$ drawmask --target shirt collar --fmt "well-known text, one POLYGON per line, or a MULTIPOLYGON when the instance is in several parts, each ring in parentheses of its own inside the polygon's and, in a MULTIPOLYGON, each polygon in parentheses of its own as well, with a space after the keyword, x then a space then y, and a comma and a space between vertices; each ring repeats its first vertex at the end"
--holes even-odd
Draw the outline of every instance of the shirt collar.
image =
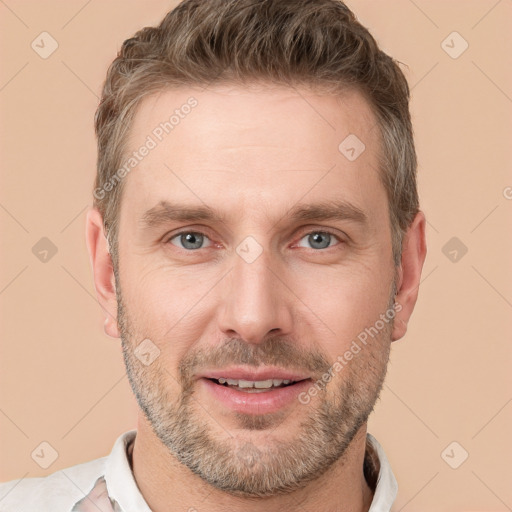
MULTIPOLYGON (((114 501, 117 510, 124 512, 151 512, 136 483, 133 474, 130 461, 133 448, 133 442, 136 436, 136 430, 131 430, 121 435, 116 441, 111 453, 107 459, 105 469, 105 481, 110 499, 114 501)), ((383 449, 376 439, 371 434, 367 433, 365 457, 365 475, 370 486, 374 492, 372 503, 368 512, 385 512, 389 511, 396 498, 398 487, 396 479, 383 449)))
POLYGON ((389 511, 396 498, 398 490, 398 485, 388 460, 381 445, 378 442, 371 434, 367 433, 367 449, 365 453, 365 464, 372 465, 375 469, 375 460, 378 460, 378 468, 375 472, 377 476, 373 499, 370 508, 368 512, 378 512, 389 511), (372 456, 372 447, 375 454, 375 457, 372 456))
POLYGON ((116 503, 122 512, 151 512, 138 487, 135 480, 130 463, 132 450, 137 431, 132 430, 125 433, 118 438, 115 443, 111 453, 107 460, 105 470, 105 479, 110 499, 116 503))

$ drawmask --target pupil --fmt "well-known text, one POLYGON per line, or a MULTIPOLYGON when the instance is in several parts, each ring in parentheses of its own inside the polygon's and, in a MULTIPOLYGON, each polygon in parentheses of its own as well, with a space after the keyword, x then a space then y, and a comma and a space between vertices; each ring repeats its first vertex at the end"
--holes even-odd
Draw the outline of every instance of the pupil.
POLYGON ((310 242, 313 247, 318 248, 325 248, 329 246, 330 238, 330 234, 328 233, 316 233, 312 235, 310 235, 310 242))
POLYGON ((181 241, 183 245, 185 248, 194 249, 200 248, 202 244, 202 237, 203 236, 198 233, 189 233, 181 235, 181 241))

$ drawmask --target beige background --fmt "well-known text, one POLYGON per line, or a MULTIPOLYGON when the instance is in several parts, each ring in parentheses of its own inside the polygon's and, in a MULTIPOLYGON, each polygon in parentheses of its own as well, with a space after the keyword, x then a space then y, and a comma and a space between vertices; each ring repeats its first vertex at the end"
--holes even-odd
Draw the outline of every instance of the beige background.
MULTIPOLYGON (((353 0, 348 3, 389 53, 405 64, 413 95, 412 108, 417 139, 421 200, 428 219, 428 254, 418 303, 406 338, 394 344, 387 382, 369 428, 385 448, 400 485, 394 511, 512 511, 512 441, 511 328, 512 298, 512 184, 510 139, 512 131, 511 0, 405 0, 371 1, 353 0), (441 43, 455 30, 470 46, 456 59, 445 52, 459 53, 465 42, 456 35, 441 43), (457 469, 449 467, 461 461, 465 449, 470 457, 457 469), (454 236, 459 247, 444 246, 454 236), (461 243, 468 249, 462 257, 461 243)), ((123 40, 142 26, 157 23, 175 1, 70 1, 2 0, 0 4, 1 56, 3 64, 0 77, 2 176, 0 211, 2 258, 0 274, 1 330, 0 369, 0 480, 38 476, 109 453, 116 436, 135 426, 136 410, 121 360, 119 342, 104 336, 102 312, 96 301, 84 237, 85 210, 91 204, 95 159, 93 116, 105 71, 123 40), (43 60, 30 46, 43 30, 51 34, 60 46, 49 58, 43 60), (30 456, 44 440, 58 452, 58 459, 45 471, 30 456), (31 250, 43 236, 51 240, 59 252, 42 263, 31 250)))

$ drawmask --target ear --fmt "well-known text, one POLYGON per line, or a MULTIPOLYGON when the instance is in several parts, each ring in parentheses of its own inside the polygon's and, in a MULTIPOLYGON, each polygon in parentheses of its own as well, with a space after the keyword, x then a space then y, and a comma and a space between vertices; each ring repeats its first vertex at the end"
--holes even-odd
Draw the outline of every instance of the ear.
POLYGON ((92 208, 87 212, 86 223, 86 241, 93 273, 95 287, 98 301, 106 316, 105 325, 104 329, 106 334, 111 337, 116 338, 120 337, 117 320, 117 304, 114 274, 111 257, 109 251, 107 239, 104 233, 103 222, 100 212, 96 208, 92 208))
POLYGON ((426 225, 425 215, 419 211, 405 234, 402 244, 402 250, 401 263, 398 271, 397 294, 395 300, 397 313, 396 313, 392 335, 392 341, 396 341, 404 336, 407 330, 407 325, 412 313, 417 300, 422 268, 425 260, 426 254, 425 223, 426 225))

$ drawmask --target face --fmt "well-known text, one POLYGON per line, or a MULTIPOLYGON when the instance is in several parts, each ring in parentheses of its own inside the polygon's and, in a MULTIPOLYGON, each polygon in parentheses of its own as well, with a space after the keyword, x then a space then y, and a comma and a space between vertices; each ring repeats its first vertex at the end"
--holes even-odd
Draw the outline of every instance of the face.
POLYGON ((119 222, 119 266, 116 270, 118 321, 129 379, 139 404, 159 441, 188 468, 219 489, 238 495, 261 496, 289 492, 318 477, 343 456, 358 430, 364 425, 380 392, 387 366, 393 322, 394 276, 388 205, 377 167, 379 136, 376 121, 364 99, 355 91, 336 97, 276 86, 253 89, 219 87, 166 91, 145 100, 138 110, 130 135, 128 155, 152 139, 150 150, 125 179, 119 222), (160 124, 176 113, 172 128, 160 124), (339 145, 350 133, 356 136, 349 145, 339 145))

